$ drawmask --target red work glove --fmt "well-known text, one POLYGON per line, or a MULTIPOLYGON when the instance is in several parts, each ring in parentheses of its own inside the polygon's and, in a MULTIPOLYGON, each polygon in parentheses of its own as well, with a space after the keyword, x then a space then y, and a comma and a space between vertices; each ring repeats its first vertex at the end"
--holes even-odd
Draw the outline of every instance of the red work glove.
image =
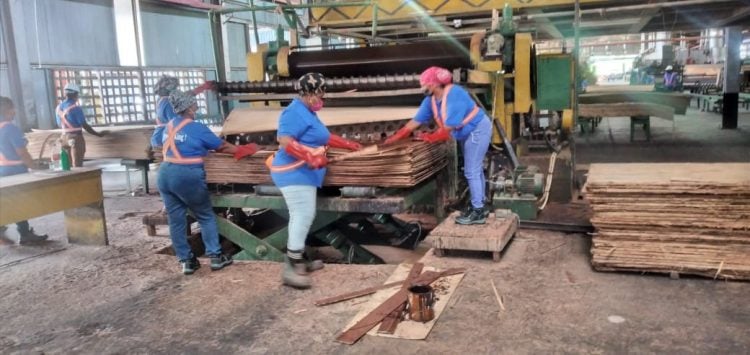
POLYGON ((294 157, 307 163, 307 165, 314 169, 320 169, 328 164, 328 160, 324 154, 314 154, 297 141, 292 140, 291 142, 287 144, 285 148, 285 152, 294 157))
POLYGON ((418 140, 424 141, 428 143, 439 143, 447 141, 450 139, 449 131, 445 129, 440 128, 434 132, 430 133, 419 133, 416 138, 418 140))
POLYGON ((412 130, 409 127, 405 126, 398 131, 393 135, 391 137, 387 138, 384 144, 387 145, 394 143, 403 139, 407 137, 411 134, 412 130))
POLYGON ((193 95, 198 95, 207 90, 215 90, 216 86, 216 82, 214 81, 206 81, 201 85, 192 90, 193 95))
POLYGON ((354 141, 348 140, 340 136, 331 133, 328 143, 329 146, 335 148, 341 148, 350 150, 355 151, 362 149, 362 146, 358 143, 354 141))
POLYGON ((249 144, 237 146, 237 150, 234 154, 234 158, 237 162, 238 161, 245 157, 250 156, 254 154, 260 149, 258 145, 254 143, 249 143, 249 144))

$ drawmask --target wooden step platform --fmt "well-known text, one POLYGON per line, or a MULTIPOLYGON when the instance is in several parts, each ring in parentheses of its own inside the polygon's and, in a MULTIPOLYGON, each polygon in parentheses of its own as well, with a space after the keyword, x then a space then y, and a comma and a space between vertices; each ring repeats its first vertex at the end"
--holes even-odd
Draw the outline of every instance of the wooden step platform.
POLYGON ((455 218, 459 216, 460 212, 454 212, 431 232, 428 238, 432 243, 437 256, 443 256, 445 250, 462 250, 492 252, 494 262, 500 261, 500 253, 517 232, 519 227, 519 217, 508 210, 497 210, 488 216, 485 224, 479 225, 459 225, 455 223, 455 218))

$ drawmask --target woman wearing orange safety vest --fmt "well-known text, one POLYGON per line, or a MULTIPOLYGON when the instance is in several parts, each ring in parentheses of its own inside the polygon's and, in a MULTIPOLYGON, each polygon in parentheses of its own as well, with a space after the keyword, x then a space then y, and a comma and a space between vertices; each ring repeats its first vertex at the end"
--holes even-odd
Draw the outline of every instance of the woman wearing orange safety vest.
POLYGON ((315 216, 317 188, 322 186, 328 161, 325 154, 327 146, 352 150, 361 150, 360 144, 330 133, 316 114, 323 106, 326 85, 324 75, 317 73, 309 73, 301 76, 296 85, 299 95, 281 114, 277 133, 280 149, 267 163, 271 171, 272 180, 281 191, 289 211, 287 250, 282 278, 283 284, 297 288, 308 288, 312 285, 308 272, 323 268, 323 262, 308 260, 304 252, 306 239, 315 216))
POLYGON ((434 120, 438 130, 432 133, 418 135, 416 139, 431 143, 439 143, 449 140, 451 136, 461 145, 464 162, 464 174, 467 180, 471 197, 469 206, 455 221, 459 224, 485 224, 486 213, 484 207, 485 186, 486 182, 483 170, 483 161, 489 147, 491 136, 491 123, 485 112, 481 109, 464 88, 452 84, 452 75, 447 69, 436 67, 430 67, 423 72, 420 77, 420 83, 424 92, 427 97, 423 100, 414 118, 395 134, 386 140, 385 144, 390 144, 405 138, 409 136, 413 130, 424 124, 434 120))
MULTIPOLYGON (((9 98, 0 96, 0 178, 14 175, 23 174, 36 167, 26 147, 28 143, 22 132, 13 122, 15 114, 15 108, 13 103, 9 98)), ((20 237, 18 242, 22 244, 38 242, 48 239, 46 235, 37 235, 30 227, 28 221, 20 221, 16 223, 20 237)), ((0 239, 7 240, 5 236, 6 226, 0 226, 0 239)))
POLYGON ((62 129, 63 133, 62 137, 63 145, 67 146, 72 139, 73 144, 66 148, 72 160, 73 167, 82 167, 86 148, 86 144, 82 132, 84 130, 90 134, 101 137, 107 132, 96 132, 87 122, 83 111, 78 102, 79 96, 81 89, 76 83, 68 83, 65 87, 66 100, 59 104, 56 109, 56 118, 58 126, 62 129))
POLYGON ((212 270, 219 270, 233 262, 231 256, 222 254, 215 217, 206 183, 203 159, 210 150, 225 153, 234 154, 235 160, 256 153, 259 148, 254 144, 235 146, 221 139, 202 123, 193 121, 198 109, 194 95, 175 90, 169 97, 169 101, 178 116, 169 121, 165 128, 162 138, 164 161, 159 168, 158 187, 167 211, 171 239, 176 256, 181 264, 183 273, 187 275, 194 273, 200 266, 186 239, 187 220, 186 216, 189 209, 199 222, 206 255, 210 257, 212 270))

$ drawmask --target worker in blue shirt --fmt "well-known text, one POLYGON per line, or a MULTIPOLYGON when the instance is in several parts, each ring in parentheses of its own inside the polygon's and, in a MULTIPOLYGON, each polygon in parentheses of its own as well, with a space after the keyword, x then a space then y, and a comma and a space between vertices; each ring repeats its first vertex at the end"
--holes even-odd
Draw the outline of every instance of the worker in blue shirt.
POLYGON ((258 146, 254 144, 235 146, 216 136, 207 126, 194 120, 198 108, 194 95, 176 90, 169 97, 169 101, 178 116, 171 120, 166 125, 162 138, 164 163, 160 165, 157 185, 167 210, 170 235, 175 253, 182 267, 183 274, 191 275, 201 266, 186 240, 187 223, 186 218, 189 209, 199 222, 206 255, 210 257, 211 270, 219 270, 232 263, 231 255, 222 254, 215 216, 206 183, 203 159, 210 150, 232 154, 237 160, 257 152, 258 146))
POLYGON ((454 222, 464 225, 485 223, 486 215, 484 203, 486 179, 483 170, 483 161, 489 147, 491 136, 491 122, 485 112, 481 109, 464 88, 452 84, 452 75, 447 69, 436 67, 430 67, 423 72, 420 77, 420 85, 427 96, 422 102, 414 118, 392 136, 386 140, 385 144, 390 144, 408 137, 416 128, 433 120, 438 128, 434 133, 418 134, 417 139, 430 143, 438 143, 446 141, 452 136, 461 146, 464 160, 464 174, 468 182, 470 194, 470 205, 454 222))
POLYGON ((271 177, 276 186, 280 189, 289 211, 289 217, 287 249, 282 277, 283 284, 297 288, 308 288, 312 285, 308 272, 323 268, 323 263, 318 260, 310 261, 304 251, 307 236, 315 217, 317 188, 322 186, 328 162, 326 155, 326 146, 354 150, 360 150, 362 145, 331 133, 318 117, 316 113, 323 107, 326 85, 324 75, 317 73, 309 73, 302 76, 295 85, 299 95, 281 114, 277 134, 277 139, 280 145, 279 151, 266 162, 271 172, 271 177))
POLYGON ((90 134, 100 137, 104 136, 107 132, 96 132, 87 122, 82 108, 78 105, 79 95, 81 91, 80 87, 74 83, 68 83, 65 87, 66 100, 60 103, 56 109, 56 120, 58 125, 63 131, 61 138, 63 145, 67 149, 72 161, 72 166, 77 167, 82 167, 86 148, 86 144, 82 132, 84 130, 90 134))
MULTIPOLYGON (((26 147, 28 143, 22 132, 13 122, 15 114, 15 108, 13 102, 9 98, 0 96, 0 178, 3 177, 27 173, 29 169, 35 169, 36 165, 30 155, 26 147)), ((19 243, 23 244, 39 242, 48 239, 47 235, 37 235, 29 225, 28 221, 21 221, 16 223, 17 229, 20 236, 19 243)), ((8 240, 5 236, 6 226, 0 226, 0 239, 8 240)))
POLYGON ((677 89, 679 81, 679 77, 678 73, 674 71, 672 66, 670 65, 665 68, 663 80, 663 87, 669 91, 673 91, 677 89))
MULTIPOLYGON (((178 78, 164 74, 157 82, 154 87, 154 92, 158 97, 156 104, 156 126, 151 138, 151 144, 152 148, 160 148, 162 143, 162 139, 164 128, 169 121, 177 116, 169 102, 168 98, 171 93, 179 88, 180 83, 178 78)), ((212 81, 208 81, 203 84, 193 89, 189 93, 196 96, 207 90, 213 90, 216 84, 212 81)))

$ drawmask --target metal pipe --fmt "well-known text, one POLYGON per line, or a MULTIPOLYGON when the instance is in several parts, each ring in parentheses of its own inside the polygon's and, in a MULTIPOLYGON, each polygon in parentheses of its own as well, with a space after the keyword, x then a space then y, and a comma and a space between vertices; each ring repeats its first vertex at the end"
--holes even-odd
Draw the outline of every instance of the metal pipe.
MULTIPOLYGON (((667 2, 636 5, 630 5, 605 8, 596 8, 580 10, 580 5, 577 0, 578 11, 581 15, 588 14, 603 14, 612 12, 631 11, 651 9, 671 8, 685 6, 706 4, 708 3, 731 2, 736 0, 685 0, 683 1, 667 2)), ((515 19, 520 20, 526 20, 542 18, 558 17, 576 15, 576 11, 562 11, 558 12, 544 13, 515 16, 515 19)))
MULTIPOLYGON (((257 23, 256 14, 254 10, 251 15, 252 17, 253 25, 254 37, 256 45, 256 50, 260 46, 258 30, 257 23)), ((254 7, 254 0, 250 0, 250 4, 254 7)))
POLYGON ((278 9, 300 9, 323 8, 350 7, 371 6, 374 1, 362 1, 364 2, 340 3, 316 3, 308 4, 288 5, 266 6, 258 6, 242 7, 227 9, 213 9, 209 11, 220 14, 226 14, 239 12, 256 11, 275 11, 278 9))
MULTIPOLYGON (((665 39, 638 40, 624 41, 620 41, 601 43, 586 44, 582 44, 581 47, 585 48, 592 47, 599 47, 616 45, 629 44, 651 43, 654 42, 675 42, 697 40, 701 40, 715 38, 721 38, 721 36, 693 36, 691 37, 685 37, 669 39, 665 40, 665 39)), ((562 46, 557 46, 555 47, 544 47, 543 50, 552 49, 558 49, 565 48, 562 46)))

